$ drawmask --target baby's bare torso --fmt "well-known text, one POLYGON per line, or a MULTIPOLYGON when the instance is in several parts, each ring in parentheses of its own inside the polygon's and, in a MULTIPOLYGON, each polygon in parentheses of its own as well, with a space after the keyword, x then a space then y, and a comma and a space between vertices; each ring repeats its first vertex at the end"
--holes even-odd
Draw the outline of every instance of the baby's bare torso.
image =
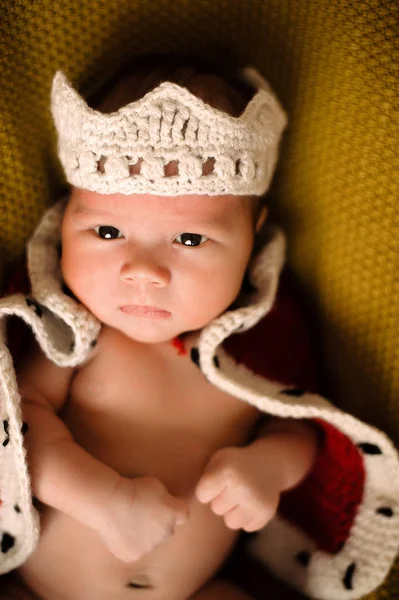
POLYGON ((150 475, 159 478, 173 495, 184 497, 190 501, 190 516, 186 524, 178 527, 176 533, 153 551, 135 563, 123 563, 112 555, 96 532, 62 513, 48 507, 42 507, 42 532, 38 548, 18 572, 26 582, 43 600, 127 600, 145 596, 146 600, 186 600, 214 574, 234 543, 237 534, 226 527, 222 519, 213 514, 208 506, 202 505, 194 498, 194 489, 207 462, 217 449, 232 445, 244 445, 259 414, 256 409, 212 386, 186 353, 181 356, 170 343, 155 347, 136 343, 114 330, 104 328, 92 358, 77 371, 72 382, 70 394, 61 415, 77 442, 94 456, 127 477, 150 475))

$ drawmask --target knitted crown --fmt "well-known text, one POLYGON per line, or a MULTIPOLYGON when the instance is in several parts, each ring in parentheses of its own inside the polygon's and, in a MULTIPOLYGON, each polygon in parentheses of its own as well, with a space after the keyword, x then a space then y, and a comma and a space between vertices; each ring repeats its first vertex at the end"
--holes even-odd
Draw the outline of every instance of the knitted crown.
POLYGON ((169 196, 185 194, 208 194, 261 195, 267 190, 276 164, 279 140, 286 123, 286 115, 265 80, 254 69, 244 69, 241 76, 259 88, 242 114, 237 118, 208 105, 185 88, 170 82, 164 82, 141 98, 110 114, 104 114, 89 107, 76 91, 62 72, 55 73, 52 89, 52 112, 58 134, 58 151, 68 182, 77 187, 104 194, 120 193, 124 194, 147 193, 169 196), (166 174, 166 166, 173 162, 175 175, 166 174))

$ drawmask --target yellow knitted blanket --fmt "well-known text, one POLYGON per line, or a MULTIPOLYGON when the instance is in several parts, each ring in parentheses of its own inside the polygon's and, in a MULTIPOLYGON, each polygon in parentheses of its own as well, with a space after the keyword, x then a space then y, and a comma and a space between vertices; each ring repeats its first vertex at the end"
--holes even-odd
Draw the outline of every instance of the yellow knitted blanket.
MULTIPOLYGON (((314 318, 326 380, 326 395, 346 410, 386 431, 392 439, 399 443, 398 262, 398 198, 397 111, 399 4, 391 0, 200 0, 87 0, 80 2, 41 0, 3 0, 0 4, 0 116, 0 281, 4 283, 23 255, 24 246, 45 207, 57 197, 63 183, 55 152, 55 138, 49 110, 50 85, 55 71, 60 68, 88 94, 112 75, 116 69, 138 53, 178 51, 211 55, 228 52, 255 66, 271 83, 289 116, 289 126, 283 144, 279 168, 271 193, 274 217, 282 224, 289 237, 289 263, 314 318)), ((369 597, 375 600, 399 598, 399 565, 381 590, 369 597)), ((296 597, 292 592, 279 589, 272 598, 287 599, 296 597)))

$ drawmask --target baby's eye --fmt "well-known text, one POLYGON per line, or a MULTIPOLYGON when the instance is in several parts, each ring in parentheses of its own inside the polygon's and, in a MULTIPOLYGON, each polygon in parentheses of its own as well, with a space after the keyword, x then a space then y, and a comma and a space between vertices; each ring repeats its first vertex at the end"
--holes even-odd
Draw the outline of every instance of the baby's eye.
POLYGON ((122 232, 118 229, 116 227, 110 226, 96 226, 98 227, 94 227, 94 230, 99 237, 103 239, 111 240, 124 237, 122 232))
POLYGON ((183 233, 176 236, 175 241, 185 246, 198 246, 202 244, 208 240, 207 237, 199 234, 191 233, 183 233))

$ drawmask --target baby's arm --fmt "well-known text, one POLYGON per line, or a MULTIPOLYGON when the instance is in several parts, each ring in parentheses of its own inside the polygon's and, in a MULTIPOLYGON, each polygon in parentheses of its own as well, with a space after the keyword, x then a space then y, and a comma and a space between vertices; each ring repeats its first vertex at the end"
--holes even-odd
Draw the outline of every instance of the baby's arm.
POLYGON ((62 408, 66 400, 75 369, 71 368, 60 368, 47 359, 36 346, 18 375, 18 381, 22 402, 23 420, 28 424, 29 428, 25 441, 27 450, 33 493, 39 500, 66 513, 90 526, 95 527, 100 516, 101 508, 105 504, 120 481, 119 474, 93 457, 75 442, 69 430, 57 414, 62 408))
POLYGON ((263 457, 272 456, 279 468, 279 479, 282 491, 287 491, 299 485, 311 470, 317 458, 321 439, 321 434, 317 426, 311 421, 286 418, 273 418, 263 426, 255 440, 248 446, 255 452, 263 453, 263 457))
POLYGON ((208 464, 197 486, 196 492, 199 501, 210 504, 212 511, 223 517, 227 526, 233 529, 241 528, 249 532, 261 529, 274 515, 278 507, 281 493, 297 486, 311 470, 317 457, 319 445, 319 435, 312 423, 290 419, 272 419, 262 430, 262 434, 253 442, 244 447, 235 447, 223 448, 215 453, 208 464))
POLYGON ((135 560, 158 545, 164 538, 173 533, 175 525, 182 523, 186 517, 186 508, 182 501, 170 495, 163 484, 154 478, 146 477, 134 479, 123 478, 116 471, 94 457, 75 442, 69 430, 57 414, 62 408, 67 398, 75 368, 60 368, 47 359, 36 347, 19 374, 18 380, 22 402, 23 419, 29 426, 26 441, 29 469, 31 474, 33 494, 44 503, 58 509, 98 531, 109 548, 119 559, 127 561, 135 560), (148 524, 150 510, 159 518, 148 524))

